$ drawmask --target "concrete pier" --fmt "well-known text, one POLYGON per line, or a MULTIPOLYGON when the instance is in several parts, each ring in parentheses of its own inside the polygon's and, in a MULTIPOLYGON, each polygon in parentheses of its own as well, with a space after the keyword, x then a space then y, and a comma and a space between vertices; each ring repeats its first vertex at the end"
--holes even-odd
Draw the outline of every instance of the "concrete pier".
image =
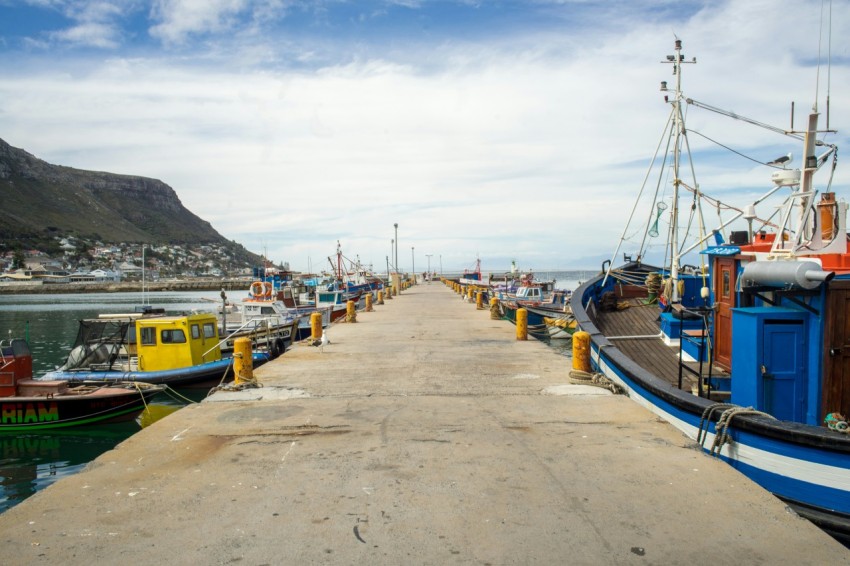
POLYGON ((183 409, 144 430, 96 460, 84 472, 62 480, 0 516, 0 535, 8 561, 31 564, 227 564, 833 564, 850 563, 850 552, 727 465, 702 454, 687 438, 626 398, 590 386, 568 385, 568 361, 537 340, 516 341, 514 328, 437 283, 416 285, 371 313, 358 313, 357 324, 336 324, 326 331, 331 343, 320 348, 300 344, 279 359, 254 371, 264 387, 235 393, 216 393, 209 401, 183 409))

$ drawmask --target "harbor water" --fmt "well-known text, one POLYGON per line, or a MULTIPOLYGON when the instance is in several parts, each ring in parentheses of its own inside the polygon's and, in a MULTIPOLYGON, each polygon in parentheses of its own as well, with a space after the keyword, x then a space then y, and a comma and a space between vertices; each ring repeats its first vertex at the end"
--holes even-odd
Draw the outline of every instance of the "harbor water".
MULTIPOLYGON (((220 292, 160 292, 155 294, 129 293, 0 295, 0 339, 27 338, 32 351, 34 374, 39 376, 63 363, 76 338, 79 319, 95 318, 102 313, 134 312, 137 306, 145 304, 164 308, 169 312, 212 311, 221 303, 220 292)), ((142 425, 167 415, 185 404, 178 394, 199 402, 207 392, 179 390, 172 396, 162 394, 154 398, 147 412, 135 422, 118 423, 56 431, 0 434, 0 513, 61 478, 79 471, 91 461, 138 431, 142 425)))
MULTIPOLYGON (((32 352, 34 374, 39 376, 63 363, 76 338, 79 320, 96 317, 100 314, 134 312, 140 304, 165 308, 168 313, 217 311, 221 302, 220 291, 164 292, 152 293, 121 293, 0 295, 0 339, 27 338, 32 352)), ((75 428, 63 431, 0 435, 0 513, 58 480, 81 470, 90 462, 148 424, 184 406, 186 402, 174 396, 160 395, 155 397, 147 412, 134 422, 75 428)), ((534 274, 541 280, 556 280, 556 288, 574 290, 582 280, 593 273, 577 271, 557 271, 534 274)), ((570 355, 570 340, 551 340, 548 345, 566 356, 570 355)), ((178 394, 195 401, 201 401, 207 392, 203 390, 177 390, 178 394)), ((230 292, 227 299, 238 302, 245 296, 245 292, 230 292)))

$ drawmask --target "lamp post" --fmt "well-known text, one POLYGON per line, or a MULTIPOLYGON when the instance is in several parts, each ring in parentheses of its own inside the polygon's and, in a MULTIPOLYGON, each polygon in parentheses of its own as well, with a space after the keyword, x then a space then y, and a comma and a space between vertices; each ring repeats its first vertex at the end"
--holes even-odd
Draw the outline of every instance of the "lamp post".
POLYGON ((439 258, 440 272, 441 278, 443 274, 442 260, 442 256, 440 253, 439 258))
POLYGON ((414 246, 411 246, 412 264, 412 272, 413 282, 415 285, 416 281, 415 260, 414 250, 414 246))
POLYGON ((433 254, 425 254, 427 259, 427 275, 426 280, 429 284, 430 283, 431 277, 430 258, 431 258, 433 254))
POLYGON ((398 270, 398 239, 397 235, 398 229, 398 223, 394 223, 395 233, 395 244, 394 267, 397 272, 398 270))

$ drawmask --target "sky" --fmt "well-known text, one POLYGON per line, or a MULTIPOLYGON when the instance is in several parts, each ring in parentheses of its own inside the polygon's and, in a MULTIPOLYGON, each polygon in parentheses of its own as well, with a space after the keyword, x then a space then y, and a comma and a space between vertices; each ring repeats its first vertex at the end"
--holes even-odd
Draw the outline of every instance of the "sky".
MULTIPOLYGON (((653 199, 641 208, 634 205, 670 114, 659 82, 675 83, 670 64, 662 64, 681 38, 686 61, 681 74, 686 97, 784 129, 790 128, 792 101, 797 128, 817 99, 824 124, 827 93, 830 99, 830 143, 842 145, 850 130, 850 2, 846 0, 528 0, 524 1, 448 0, 0 0, 0 138, 53 164, 155 178, 171 186, 187 208, 248 249, 301 271, 325 269, 339 242, 344 255, 384 272, 396 238, 399 269, 455 270, 474 267, 477 258, 485 272, 507 270, 513 260, 522 270, 597 269, 626 236, 621 252, 635 252, 643 229, 625 225, 634 207, 636 218, 653 220, 653 199)), ((769 189, 772 170, 763 163, 790 152, 800 161, 801 143, 710 111, 687 106, 688 140, 700 190, 722 199, 749 199, 769 189)), ((830 189, 847 199, 850 176, 838 166, 830 189)), ((669 173, 657 198, 669 199, 669 173)))

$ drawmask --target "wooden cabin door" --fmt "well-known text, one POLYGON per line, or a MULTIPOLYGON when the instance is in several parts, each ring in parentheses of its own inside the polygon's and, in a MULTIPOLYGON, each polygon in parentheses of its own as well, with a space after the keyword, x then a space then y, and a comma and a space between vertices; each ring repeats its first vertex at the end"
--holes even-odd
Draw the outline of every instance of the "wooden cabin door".
POLYGON ((715 261, 714 276, 714 296, 717 307, 714 318, 714 362, 728 371, 731 367, 732 309, 735 305, 736 272, 734 259, 729 257, 716 257, 715 261))
POLYGON ((830 287, 827 304, 827 316, 825 341, 826 345, 824 358, 824 373, 822 413, 819 417, 821 419, 831 412, 840 412, 846 416, 850 411, 850 282, 830 282, 830 287))

